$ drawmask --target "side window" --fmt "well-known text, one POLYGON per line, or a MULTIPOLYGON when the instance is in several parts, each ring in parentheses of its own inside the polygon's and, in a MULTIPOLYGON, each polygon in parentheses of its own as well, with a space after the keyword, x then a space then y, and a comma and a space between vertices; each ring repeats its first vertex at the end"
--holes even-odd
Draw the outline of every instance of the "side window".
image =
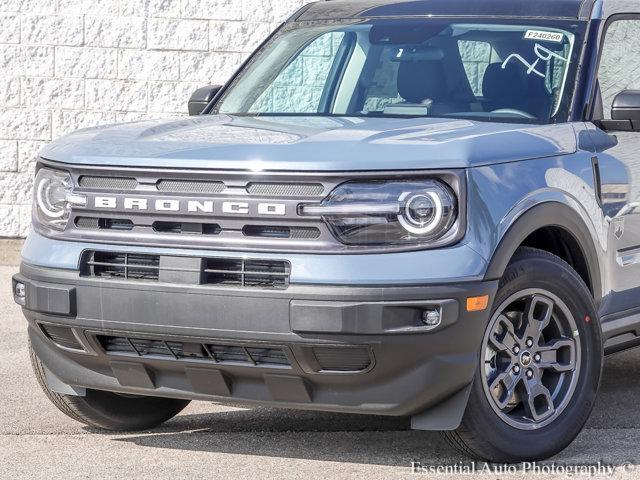
POLYGON ((458 45, 463 65, 472 90, 475 96, 479 97, 482 96, 482 83, 484 78, 484 74, 488 66, 492 61, 492 48, 490 44, 485 42, 477 41, 459 40, 458 45))
POLYGON ((632 89, 640 89, 640 48, 638 40, 640 36, 640 20, 618 20, 611 24, 607 31, 604 43, 599 71, 599 81, 601 89, 605 119, 611 119, 611 108, 615 96, 623 90, 632 89))
POLYGON ((333 32, 322 35, 304 48, 293 61, 288 64, 252 106, 249 111, 259 113, 279 112, 296 113, 314 113, 318 111, 325 86, 337 53, 345 34, 341 32, 333 32))

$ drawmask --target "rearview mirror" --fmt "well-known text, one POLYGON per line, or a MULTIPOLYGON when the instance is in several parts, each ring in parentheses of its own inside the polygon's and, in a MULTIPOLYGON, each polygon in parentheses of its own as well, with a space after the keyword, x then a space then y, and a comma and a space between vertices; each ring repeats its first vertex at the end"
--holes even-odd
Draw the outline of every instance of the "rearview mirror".
POLYGON ((190 116, 196 116, 201 114, 206 107, 222 88, 222 86, 216 85, 211 85, 200 88, 193 93, 188 103, 188 111, 190 116))

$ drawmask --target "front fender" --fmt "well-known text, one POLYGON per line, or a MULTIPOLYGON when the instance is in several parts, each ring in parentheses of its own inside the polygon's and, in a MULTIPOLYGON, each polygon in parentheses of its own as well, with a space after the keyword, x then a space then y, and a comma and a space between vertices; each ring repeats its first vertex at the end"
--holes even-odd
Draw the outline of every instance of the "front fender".
POLYGON ((562 229, 572 236, 576 241, 586 262, 596 301, 600 301, 603 294, 602 274, 599 260, 603 255, 601 244, 596 240, 598 235, 590 221, 586 221, 580 212, 580 208, 556 200, 554 201, 546 201, 530 206, 525 210, 514 214, 511 221, 507 220, 503 225, 506 229, 489 263, 485 278, 494 280, 502 277, 512 257, 523 242, 535 231, 545 227, 557 227, 562 229))
POLYGON ((556 227, 569 234, 579 247, 584 257, 594 295, 598 301, 602 298, 606 287, 606 276, 608 245, 608 222, 597 199, 591 152, 579 151, 574 154, 478 167, 468 170, 468 216, 469 222, 468 245, 486 259, 487 267, 484 278, 494 280, 501 278, 515 252, 534 231, 547 227, 556 227))

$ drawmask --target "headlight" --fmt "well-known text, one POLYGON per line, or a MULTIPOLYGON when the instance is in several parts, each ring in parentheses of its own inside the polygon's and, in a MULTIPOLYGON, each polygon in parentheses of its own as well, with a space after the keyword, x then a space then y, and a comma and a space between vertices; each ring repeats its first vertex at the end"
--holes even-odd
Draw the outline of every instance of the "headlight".
POLYGON ((395 181, 349 182, 338 186, 322 203, 302 205, 299 212, 303 215, 321 216, 330 227, 337 238, 346 245, 395 245, 432 243, 445 236, 455 223, 457 216, 457 198, 451 188, 442 181, 429 179, 417 181, 395 181))
POLYGON ((72 179, 69 173, 62 171, 53 170, 46 168, 42 168, 37 172, 34 184, 34 219, 37 224, 54 230, 63 231, 66 227, 70 217, 71 209, 72 205, 86 205, 86 197, 73 194, 73 184, 72 179))

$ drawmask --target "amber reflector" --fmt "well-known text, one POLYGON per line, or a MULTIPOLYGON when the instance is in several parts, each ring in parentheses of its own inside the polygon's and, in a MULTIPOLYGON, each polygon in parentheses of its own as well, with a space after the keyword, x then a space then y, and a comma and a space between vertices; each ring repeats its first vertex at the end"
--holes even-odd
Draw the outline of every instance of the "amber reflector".
POLYGON ((471 297, 467 298, 467 312, 473 312, 484 311, 488 306, 489 302, 489 298, 488 294, 483 296, 475 297, 471 297))

